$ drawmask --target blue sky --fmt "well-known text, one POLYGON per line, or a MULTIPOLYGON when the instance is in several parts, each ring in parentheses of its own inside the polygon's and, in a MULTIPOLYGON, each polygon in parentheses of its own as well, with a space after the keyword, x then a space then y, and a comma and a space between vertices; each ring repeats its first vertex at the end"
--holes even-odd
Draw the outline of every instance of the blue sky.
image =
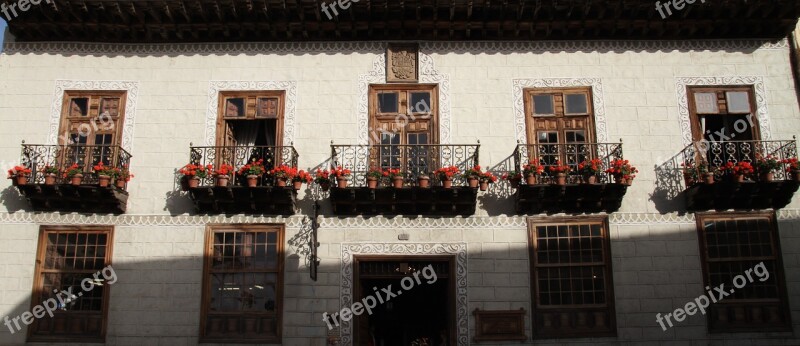
POLYGON ((0 19, 0 51, 2 51, 2 48, 4 32, 6 26, 6 22, 2 19, 0 19))

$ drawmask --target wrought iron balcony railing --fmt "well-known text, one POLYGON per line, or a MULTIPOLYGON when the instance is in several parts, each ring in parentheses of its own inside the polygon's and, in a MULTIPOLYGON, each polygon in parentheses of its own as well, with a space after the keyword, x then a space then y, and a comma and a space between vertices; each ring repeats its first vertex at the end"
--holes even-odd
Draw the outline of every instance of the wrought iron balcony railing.
MULTIPOLYGON (((399 169, 405 173, 406 182, 414 182, 420 175, 428 175, 435 183, 435 178, 432 173, 439 168, 454 166, 458 167, 461 172, 478 164, 480 144, 471 145, 451 144, 423 144, 421 145, 331 145, 332 156, 332 166, 345 168, 350 170, 352 175, 350 185, 355 186, 366 186, 366 174, 372 169, 399 169)), ((458 186, 466 183, 462 177, 457 176, 454 180, 454 185, 458 186)))
MULTIPOLYGON (((547 166, 557 165, 557 160, 562 165, 570 165, 571 171, 567 177, 567 184, 581 183, 581 175, 577 169, 579 164, 586 160, 601 159, 603 170, 611 166, 612 161, 623 158, 622 143, 569 143, 567 144, 519 144, 514 151, 514 169, 521 173, 524 166, 532 162, 545 166, 545 172, 539 177, 538 184, 552 183, 554 178, 547 173, 547 166)), ((597 183, 608 183, 613 182, 613 178, 609 173, 601 172, 597 175, 597 183)))
MULTIPOLYGON (((98 184, 97 177, 93 172, 93 167, 101 162, 106 166, 122 169, 128 166, 132 156, 120 146, 110 145, 32 145, 22 143, 21 165, 31 168, 30 184, 43 184, 45 180, 44 167, 56 167, 59 172, 63 172, 76 163, 83 172, 83 185, 98 184)), ((56 180, 66 184, 63 177, 60 173, 56 180)))
MULTIPOLYGON (((780 169, 773 171, 775 180, 787 180, 792 179, 786 169, 789 165, 784 160, 797 157, 797 146, 795 140, 770 140, 768 141, 737 141, 711 142, 705 141, 692 143, 682 150, 671 162, 672 169, 675 177, 681 177, 684 169, 697 171, 699 176, 698 167, 705 166, 715 171, 716 178, 722 178, 723 172, 719 167, 723 167, 728 163, 750 162, 754 165, 759 158, 773 157, 780 162, 780 169)), ((679 178, 675 180, 683 184, 684 189, 688 187, 683 179, 679 178)))
MULTIPOLYGON (((235 172, 245 165, 254 161, 263 160, 263 164, 267 171, 282 165, 297 168, 299 155, 293 146, 190 146, 190 163, 205 166, 211 165, 217 168, 223 164, 232 165, 235 172)), ((210 175, 201 180, 200 186, 210 186, 214 185, 213 177, 210 175)), ((268 175, 263 175, 260 182, 262 186, 272 185, 273 183, 268 175)), ((242 182, 234 181, 238 185, 242 182)))

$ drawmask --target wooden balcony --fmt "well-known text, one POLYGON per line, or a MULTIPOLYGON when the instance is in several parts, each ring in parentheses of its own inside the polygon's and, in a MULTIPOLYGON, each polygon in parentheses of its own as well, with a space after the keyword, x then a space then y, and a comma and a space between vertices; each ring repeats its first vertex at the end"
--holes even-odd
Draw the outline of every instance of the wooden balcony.
POLYGON ((352 175, 347 188, 331 187, 330 198, 334 213, 338 215, 433 215, 446 216, 474 214, 477 200, 477 188, 468 187, 465 180, 460 176, 455 179, 452 187, 444 189, 431 173, 437 169, 449 166, 457 166, 461 172, 478 164, 479 145, 430 145, 332 145, 332 166, 351 170, 352 175), (374 189, 367 187, 366 174, 372 168, 396 168, 405 173, 404 186, 400 188, 390 187, 387 181, 374 189), (423 175, 431 177, 430 187, 421 187, 417 185, 418 178, 423 175))
POLYGON ((28 201, 34 211, 91 213, 102 214, 121 214, 126 211, 128 194, 124 187, 115 187, 113 183, 106 187, 100 186, 96 175, 92 171, 93 166, 101 162, 107 166, 119 168, 128 167, 132 156, 119 146, 101 145, 31 145, 23 143, 22 148, 21 162, 23 166, 30 168, 32 172, 26 184, 15 184, 17 188, 28 201), (84 177, 80 184, 74 185, 61 174, 54 176, 54 181, 48 181, 42 170, 46 167, 55 167, 61 172, 74 164, 78 165, 84 177))
POLYGON ((513 154, 515 169, 518 173, 523 171, 523 166, 531 162, 546 166, 555 164, 557 160, 572 167, 572 173, 568 174, 565 186, 555 184, 554 177, 544 174, 538 178, 536 184, 526 184, 525 179, 520 183, 514 195, 516 213, 521 214, 534 214, 614 212, 620 208, 622 200, 627 191, 628 185, 616 183, 611 175, 603 172, 596 175, 596 182, 592 184, 583 183, 581 175, 575 173, 577 165, 584 160, 600 158, 606 169, 615 159, 622 159, 622 143, 572 143, 568 144, 519 144, 513 154))
POLYGON ((696 142, 688 146, 675 157, 672 166, 676 175, 683 176, 685 171, 690 174, 685 179, 676 179, 684 193, 687 211, 780 209, 789 204, 800 183, 786 171, 787 164, 781 163, 781 168, 773 172, 774 176, 772 181, 763 181, 755 174, 746 177, 740 182, 718 169, 728 163, 749 162, 754 163, 758 158, 771 156, 780 161, 797 157, 797 148, 795 140, 765 141, 696 142), (715 171, 713 184, 709 184, 702 177, 701 166, 708 167, 715 171))
MULTIPOLYGON (((209 176, 201 180, 198 187, 190 188, 186 185, 186 181, 182 181, 183 187, 189 194, 195 205, 197 212, 203 214, 243 214, 266 215, 291 215, 295 213, 297 191, 291 186, 281 187, 275 186, 275 181, 266 175, 261 177, 256 187, 248 187, 243 177, 233 175, 228 185, 218 187, 213 176, 209 176)), ((232 165, 235 171, 253 160, 263 159, 263 163, 266 169, 270 170, 281 165, 285 165, 296 168, 299 156, 297 152, 293 146, 208 146, 204 147, 192 146, 190 150, 190 162, 199 165, 212 165, 216 167, 222 164, 232 165)))

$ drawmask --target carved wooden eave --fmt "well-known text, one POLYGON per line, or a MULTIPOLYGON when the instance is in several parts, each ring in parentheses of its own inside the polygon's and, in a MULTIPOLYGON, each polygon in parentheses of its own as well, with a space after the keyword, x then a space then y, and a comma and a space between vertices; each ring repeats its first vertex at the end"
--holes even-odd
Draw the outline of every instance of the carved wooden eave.
MULTIPOLYGON (((502 1, 474 0, 429 1, 425 0, 370 0, 350 1, 347 9, 337 8, 338 16, 328 16, 322 9, 322 3, 331 6, 335 0, 150 0, 128 1, 100 0, 54 0, 34 5, 25 11, 0 13, 8 22, 10 31, 17 41, 159 42, 288 41, 434 40, 576 40, 631 39, 782 38, 793 30, 800 14, 800 4, 795 0, 750 1, 736 0, 697 1, 679 10, 671 9, 672 14, 663 19, 653 0, 608 1, 604 0, 506 0, 502 1)), ((16 0, 2 0, 5 6, 18 5, 16 0)))

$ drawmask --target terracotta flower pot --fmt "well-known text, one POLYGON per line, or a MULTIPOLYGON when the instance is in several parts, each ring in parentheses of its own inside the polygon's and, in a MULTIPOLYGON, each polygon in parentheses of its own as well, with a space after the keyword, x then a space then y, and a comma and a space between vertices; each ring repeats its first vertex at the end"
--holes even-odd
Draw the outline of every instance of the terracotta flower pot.
POLYGON ((614 175, 615 183, 625 185, 629 185, 629 187, 632 183, 632 179, 625 178, 623 175, 614 175))
POLYGON ((595 184, 597 180, 597 176, 593 174, 587 174, 583 176, 583 182, 586 184, 595 184))
POLYGON ((200 182, 200 178, 196 177, 192 177, 187 180, 189 189, 190 188, 196 188, 199 186, 200 182))
POLYGON ((487 191, 489 183, 485 181, 481 182, 480 183, 480 191, 487 191))
POLYGON ((566 185, 566 174, 564 173, 558 173, 556 176, 556 177, 555 181, 557 185, 566 185))
POLYGON ((705 184, 714 184, 714 174, 710 173, 705 173, 703 176, 703 177, 705 184))
POLYGON ((119 189, 125 189, 126 183, 127 183, 126 180, 122 179, 118 179, 116 180, 115 181, 115 186, 119 189))
POLYGON ((442 181, 442 186, 446 189, 448 189, 452 187, 452 180, 448 179, 442 181))
POLYGON ((773 172, 769 172, 767 173, 761 173, 760 176, 760 180, 764 182, 770 182, 774 180, 774 174, 773 172))
POLYGON ((417 178, 418 187, 423 188, 428 188, 430 183, 430 178, 426 176, 421 176, 417 178))
POLYGON ((280 187, 285 187, 287 184, 287 178, 283 177, 279 177, 275 179, 275 186, 280 187))
POLYGON ((246 178, 248 187, 256 187, 258 184, 258 180, 259 176, 255 175, 248 175, 246 178))
POLYGON ((216 178, 216 183, 218 187, 227 187, 229 183, 230 177, 227 175, 218 175, 216 178))
POLYGON ((468 178, 468 184, 470 188, 477 188, 479 183, 479 180, 476 178, 468 178))
POLYGON ((111 179, 111 177, 107 175, 99 175, 98 178, 98 183, 100 187, 108 187, 110 183, 111 179))
POLYGON ((744 174, 733 174, 732 178, 734 182, 740 183, 744 182, 745 178, 744 174))
POLYGON ((318 184, 323 192, 324 191, 327 192, 330 188, 330 182, 322 182, 318 184))
POLYGON ((373 189, 377 188, 378 184, 378 180, 377 178, 373 178, 369 177, 371 178, 367 178, 367 184, 368 188, 373 189))
POLYGON ((337 187, 340 188, 346 188, 348 184, 348 182, 347 178, 341 177, 337 177, 337 187))
POLYGON ((46 174, 44 180, 45 185, 55 185, 57 176, 56 175, 51 173, 52 174, 46 174))
POLYGON ((15 179, 18 186, 19 185, 26 185, 28 182, 28 177, 29 176, 20 174, 21 175, 17 175, 15 179))
POLYGON ((70 179, 72 185, 77 186, 81 185, 83 178, 83 174, 75 174, 77 175, 73 175, 70 179))
MULTIPOLYGON (((537 176, 533 174, 529 175, 528 175, 525 177, 527 186, 528 185, 533 185, 537 184, 537 176)), ((517 186, 519 184, 518 180, 517 182, 517 186)), ((515 185, 514 187, 516 187, 515 185)), ((512 185, 513 187, 513 184, 512 185)))
POLYGON ((294 189, 299 191, 302 187, 303 181, 293 181, 293 187, 294 189))
POLYGON ((393 187, 398 189, 403 187, 404 183, 404 181, 403 177, 397 177, 393 178, 393 187))

